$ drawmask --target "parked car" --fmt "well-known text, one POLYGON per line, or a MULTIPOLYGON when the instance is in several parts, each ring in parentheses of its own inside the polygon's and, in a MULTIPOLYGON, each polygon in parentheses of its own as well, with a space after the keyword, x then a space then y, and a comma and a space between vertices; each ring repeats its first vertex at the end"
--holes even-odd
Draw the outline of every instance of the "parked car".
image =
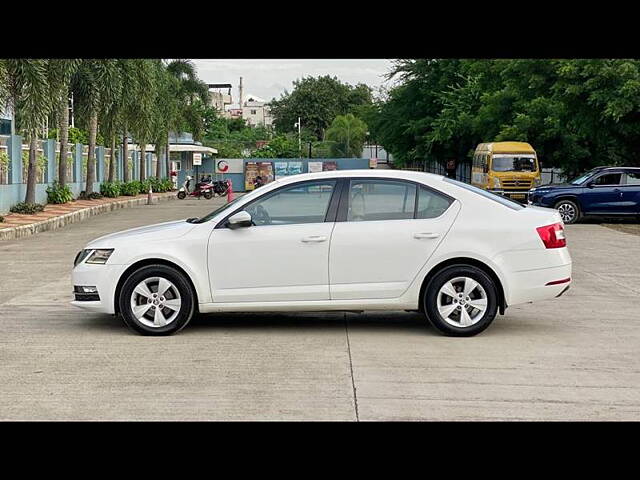
POLYGON ((436 328, 447 335, 468 336, 481 332, 508 306, 561 296, 571 283, 571 262, 559 213, 552 209, 524 206, 514 201, 452 179, 421 172, 381 170, 351 170, 304 174, 282 178, 240 197, 205 216, 132 229, 93 240, 77 255, 73 269, 74 305, 97 313, 120 314, 131 330, 151 336, 175 333, 185 326, 196 312, 421 310, 436 328))
POLYGON ((640 167, 599 167, 589 171, 568 183, 543 185, 529 191, 529 203, 533 205, 554 208, 560 212, 564 224, 574 223, 584 216, 617 217, 640 217, 640 167))

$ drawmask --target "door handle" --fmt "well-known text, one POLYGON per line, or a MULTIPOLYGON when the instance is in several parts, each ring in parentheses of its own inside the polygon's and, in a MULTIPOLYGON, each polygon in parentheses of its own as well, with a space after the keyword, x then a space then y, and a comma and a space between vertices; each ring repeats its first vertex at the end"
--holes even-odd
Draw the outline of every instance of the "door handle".
POLYGON ((323 242, 327 240, 327 236, 319 236, 315 235, 317 236, 310 236, 302 238, 301 241, 304 243, 319 243, 323 242))
POLYGON ((437 233, 415 233, 414 236, 415 239, 434 239, 439 237, 440 235, 437 233))

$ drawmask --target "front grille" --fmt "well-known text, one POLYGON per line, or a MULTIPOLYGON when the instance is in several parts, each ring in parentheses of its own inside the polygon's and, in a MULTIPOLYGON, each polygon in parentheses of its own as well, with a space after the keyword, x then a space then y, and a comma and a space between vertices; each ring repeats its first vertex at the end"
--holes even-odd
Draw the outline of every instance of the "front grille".
POLYGON ((524 189, 530 189, 532 185, 532 180, 503 180, 501 183, 504 189, 518 189, 516 190, 524 189))

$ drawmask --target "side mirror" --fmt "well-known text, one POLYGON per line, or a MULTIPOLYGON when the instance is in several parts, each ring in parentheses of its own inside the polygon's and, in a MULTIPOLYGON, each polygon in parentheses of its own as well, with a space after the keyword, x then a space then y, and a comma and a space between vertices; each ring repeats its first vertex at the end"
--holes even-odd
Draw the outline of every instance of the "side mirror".
POLYGON ((250 214, 244 210, 233 215, 228 219, 226 223, 228 228, 233 229, 241 228, 245 227, 249 227, 253 225, 252 218, 250 214))
POLYGON ((586 187, 592 189, 590 188, 594 188, 594 183, 593 181, 589 181, 588 183, 587 181, 586 187))

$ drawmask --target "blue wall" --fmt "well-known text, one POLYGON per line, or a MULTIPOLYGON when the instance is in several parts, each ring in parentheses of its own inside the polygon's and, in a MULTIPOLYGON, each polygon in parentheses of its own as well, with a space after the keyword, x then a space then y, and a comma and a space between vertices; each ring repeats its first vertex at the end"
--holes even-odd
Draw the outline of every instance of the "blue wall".
MULTIPOLYGON (((243 166, 249 162, 302 162, 302 173, 308 173, 308 162, 326 162, 324 161, 337 162, 338 170, 359 169, 369 169, 369 159, 363 158, 258 158, 248 158, 243 160, 243 166)), ((202 165, 198 167, 198 176, 211 174, 214 179, 231 179, 233 186, 233 190, 237 192, 242 192, 245 188, 245 177, 244 173, 221 174, 215 174, 214 158, 203 157, 202 165)), ((195 178, 195 167, 191 167, 191 163, 182 161, 183 168, 178 173, 178 189, 184 183, 186 175, 190 175, 195 178)))

